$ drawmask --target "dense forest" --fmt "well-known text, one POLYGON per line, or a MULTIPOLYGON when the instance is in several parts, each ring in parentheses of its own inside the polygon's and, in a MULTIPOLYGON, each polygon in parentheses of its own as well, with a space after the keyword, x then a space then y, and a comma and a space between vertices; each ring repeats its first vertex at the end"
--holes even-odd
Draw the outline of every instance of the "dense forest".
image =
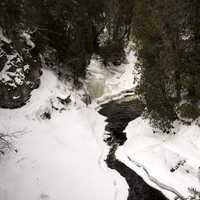
MULTIPOLYGON (((81 87, 79 81, 79 77, 84 78, 87 67, 93 54, 98 54, 104 66, 112 63, 116 67, 125 61, 126 57, 124 50, 129 42, 133 42, 136 54, 138 59, 137 64, 137 71, 141 76, 136 91, 137 97, 145 105, 144 116, 150 119, 152 125, 168 133, 173 127, 174 120, 180 120, 188 124, 197 119, 200 115, 200 21, 200 2, 196 0, 105 0, 98 1, 94 0, 1 0, 0 5, 0 26, 4 35, 12 42, 0 41, 0 71, 5 63, 5 54, 10 54, 14 52, 18 52, 25 62, 32 66, 31 70, 35 72, 32 74, 30 80, 34 79, 39 76, 38 68, 44 64, 57 72, 60 77, 73 79, 74 83, 77 87, 81 87), (30 38, 35 43, 26 48, 23 43, 23 35, 30 38)), ((1 89, 0 96, 5 95, 2 81, 0 85, 1 89)), ((31 87, 36 88, 37 84, 31 87)))

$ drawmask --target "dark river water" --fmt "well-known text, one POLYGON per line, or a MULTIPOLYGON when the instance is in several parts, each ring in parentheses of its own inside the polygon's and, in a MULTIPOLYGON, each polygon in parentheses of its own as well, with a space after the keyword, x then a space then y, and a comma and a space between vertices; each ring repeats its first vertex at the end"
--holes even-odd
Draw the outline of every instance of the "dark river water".
POLYGON ((130 102, 123 102, 113 101, 108 103, 101 106, 99 113, 108 118, 106 120, 107 124, 105 128, 107 134, 105 138, 105 142, 110 146, 110 151, 107 157, 106 162, 109 168, 117 171, 121 176, 125 178, 129 187, 129 191, 128 200, 168 200, 161 192, 150 186, 145 182, 144 182, 143 178, 138 175, 131 169, 115 157, 115 152, 118 146, 119 145, 123 145, 126 140, 126 134, 124 131, 129 122, 135 119, 141 115, 141 111, 137 110, 130 102))

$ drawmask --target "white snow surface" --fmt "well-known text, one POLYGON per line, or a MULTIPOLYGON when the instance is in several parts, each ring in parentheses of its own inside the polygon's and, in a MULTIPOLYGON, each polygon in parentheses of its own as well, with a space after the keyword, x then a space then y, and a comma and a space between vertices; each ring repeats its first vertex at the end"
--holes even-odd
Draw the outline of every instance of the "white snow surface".
MULTIPOLYGON (((137 167, 128 157, 137 162, 143 165, 148 170, 149 174, 155 178, 160 182, 177 190, 181 194, 185 197, 188 197, 190 194, 187 188, 195 188, 200 191, 200 171, 197 169, 200 165, 200 128, 194 124, 190 126, 183 125, 176 123, 176 135, 167 135, 159 133, 154 133, 148 121, 141 118, 139 118, 131 122, 130 122, 125 131, 127 134, 127 141, 123 146, 118 148, 118 150, 116 154, 118 159, 125 163, 126 165, 130 167, 140 175, 149 184, 158 189, 161 189, 150 181, 147 175, 142 168, 137 167), (169 171, 172 170, 173 172, 169 171)), ((170 198, 175 197, 172 193, 161 190, 170 198)))
POLYGON ((40 87, 32 92, 32 96, 29 102, 22 108, 13 110, 5 109, 0 109, 0 128, 1 132, 8 134, 12 133, 11 137, 14 147, 18 152, 10 151, 0 157, 0 200, 122 200, 127 199, 128 191, 128 187, 126 181, 116 172, 107 168, 104 159, 108 152, 108 147, 104 144, 103 139, 105 119, 100 115, 91 107, 87 107, 82 103, 74 92, 69 90, 68 85, 64 84, 57 79, 53 72, 47 70, 43 70, 40 87), (72 101, 69 105, 63 105, 58 101, 57 97, 67 97, 70 93, 72 101), (41 117, 44 112, 51 113, 51 119, 42 119, 41 117))

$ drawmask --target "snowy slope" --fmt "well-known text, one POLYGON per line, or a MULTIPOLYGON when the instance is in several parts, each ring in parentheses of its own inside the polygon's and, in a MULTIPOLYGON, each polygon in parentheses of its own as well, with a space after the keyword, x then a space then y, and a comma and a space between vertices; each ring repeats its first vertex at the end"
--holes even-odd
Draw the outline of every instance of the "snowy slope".
POLYGON ((128 187, 124 179, 120 177, 117 173, 107 168, 104 162, 105 156, 108 150, 103 142, 104 124, 104 118, 98 114, 91 108, 85 106, 79 99, 74 92, 69 90, 70 86, 65 85, 58 80, 51 71, 43 70, 40 88, 32 92, 32 96, 27 105, 19 109, 12 110, 4 109, 0 109, 0 131, 6 133, 16 133, 12 141, 17 151, 10 151, 0 157, 0 200, 98 200, 122 200, 127 198, 128 192, 128 187), (68 96, 70 93, 72 101, 69 105, 63 105, 58 101, 57 97, 63 98, 68 96), (49 113, 52 119, 42 119, 45 113, 49 113))
MULTIPOLYGON (((160 133, 154 133, 148 121, 138 118, 130 123, 126 129, 128 139, 123 147, 120 147, 117 152, 117 158, 126 164, 143 177, 146 182, 155 187, 159 189, 149 178, 145 172, 141 167, 137 167, 132 161, 135 161, 145 167, 151 176, 153 177, 161 183, 165 184, 165 185, 176 189, 182 196, 187 197, 190 195, 188 188, 195 188, 200 191, 200 180, 198 167, 200 166, 200 128, 194 124, 190 126, 186 126, 179 124, 176 125, 176 135, 165 135, 160 133)), ((174 197, 171 193, 165 192, 170 197, 174 197)))

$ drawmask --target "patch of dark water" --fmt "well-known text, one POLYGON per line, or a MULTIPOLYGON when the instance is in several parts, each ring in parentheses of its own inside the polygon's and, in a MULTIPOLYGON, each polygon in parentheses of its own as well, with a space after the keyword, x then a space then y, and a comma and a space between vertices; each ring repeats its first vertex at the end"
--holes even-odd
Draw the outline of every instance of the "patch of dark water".
POLYGON ((136 108, 131 102, 115 102, 113 101, 103 105, 99 112, 102 115, 107 117, 105 130, 108 135, 104 141, 110 146, 110 150, 106 160, 108 167, 114 170, 118 171, 119 174, 125 178, 129 187, 129 191, 128 200, 167 200, 167 198, 158 190, 150 186, 137 174, 131 169, 115 157, 115 153, 119 145, 123 145, 126 140, 126 134, 124 131, 129 122, 135 119, 141 115, 141 111, 136 108))

